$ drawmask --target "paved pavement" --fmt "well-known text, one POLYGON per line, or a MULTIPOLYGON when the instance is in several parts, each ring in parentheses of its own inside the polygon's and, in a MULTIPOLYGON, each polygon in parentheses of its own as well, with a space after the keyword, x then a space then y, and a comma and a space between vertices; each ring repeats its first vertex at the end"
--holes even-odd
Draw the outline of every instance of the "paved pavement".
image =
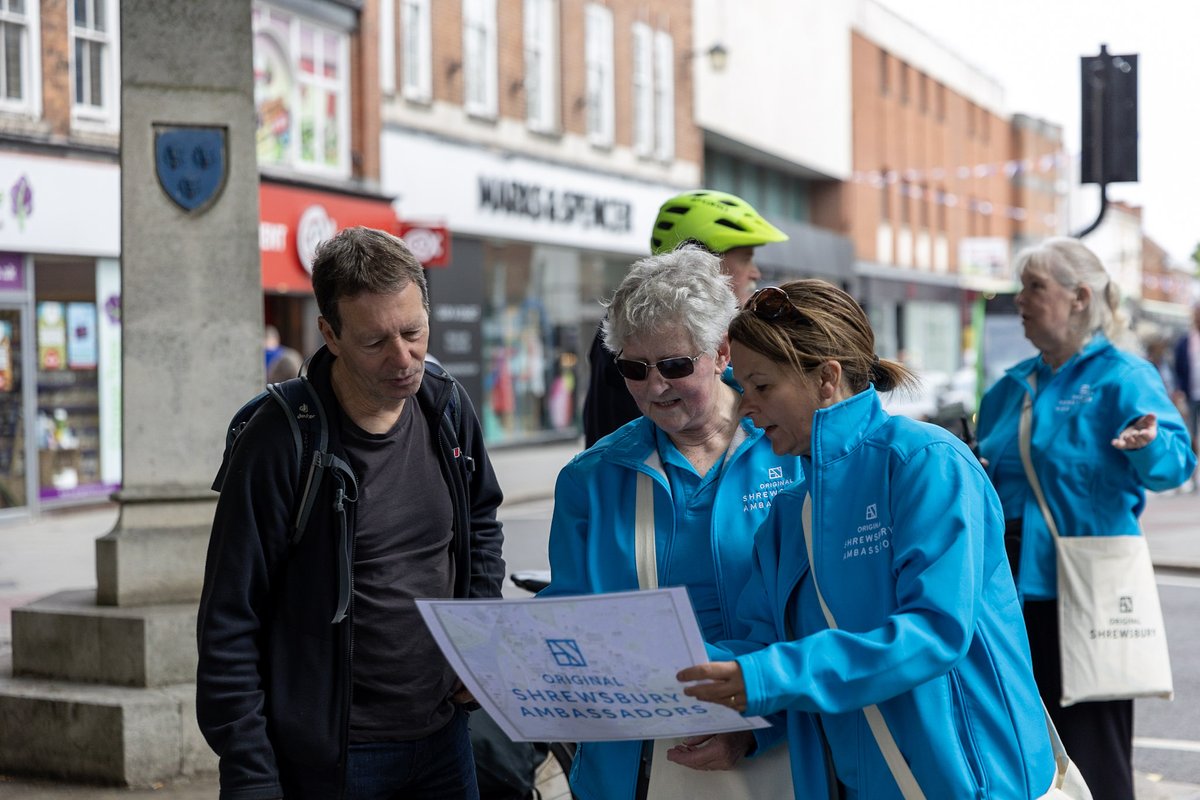
MULTIPOLYGON (((94 539, 110 530, 116 522, 116 508, 107 505, 45 514, 37 519, 0 522, 0 664, 10 647, 10 608, 63 589, 95 586, 94 539)), ((1179 492, 1151 496, 1142 521, 1156 568, 1200 573, 1200 494, 1179 492)), ((9 800, 132 800, 155 797, 171 800, 210 800, 217 796, 216 779, 209 775, 143 789, 84 786, 0 775, 0 799, 9 800)), ((494 451, 493 460, 509 506, 551 496, 557 472, 581 446, 580 442, 494 451)), ((1168 783, 1140 773, 1137 777, 1137 800, 1200 800, 1200 786, 1168 783)))

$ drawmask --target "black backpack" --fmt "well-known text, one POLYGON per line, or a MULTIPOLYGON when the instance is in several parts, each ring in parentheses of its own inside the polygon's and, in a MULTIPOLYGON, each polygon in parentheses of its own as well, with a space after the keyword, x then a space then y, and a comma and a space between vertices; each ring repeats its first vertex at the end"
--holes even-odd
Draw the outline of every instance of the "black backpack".
MULTIPOLYGON (((328 471, 336 482, 333 507, 338 516, 341 540, 345 541, 347 526, 345 503, 357 501, 358 491, 357 479, 350 465, 328 450, 328 419, 315 389, 303 371, 300 376, 272 384, 246 403, 235 413, 228 426, 222 463, 212 485, 214 491, 220 492, 225 481, 232 454, 245 427, 261 407, 273 400, 281 406, 290 424, 300 473, 297 494, 299 500, 293 514, 288 538, 291 545, 297 544, 303 536, 324 475, 328 471)), ((441 427, 452 449, 459 453, 458 434, 461 401, 458 384, 441 368, 427 362, 425 370, 449 378, 451 394, 443 415, 441 427)), ((339 607, 333 623, 340 622, 345 617, 349 585, 339 586, 339 607)), ((474 462, 468 455, 462 454, 468 471, 473 471, 474 462)), ((338 556, 346 557, 343 546, 338 556)))

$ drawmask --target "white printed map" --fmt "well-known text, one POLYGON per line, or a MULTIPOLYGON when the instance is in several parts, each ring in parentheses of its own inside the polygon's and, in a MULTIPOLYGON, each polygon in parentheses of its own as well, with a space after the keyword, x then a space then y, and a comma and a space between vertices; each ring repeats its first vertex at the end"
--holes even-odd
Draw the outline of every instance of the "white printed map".
POLYGON ((676 588, 585 596, 505 600, 417 600, 417 606, 445 655, 472 694, 514 741, 591 741, 665 738, 766 727, 766 721, 685 696, 675 675, 680 669, 709 660, 685 588, 676 588))

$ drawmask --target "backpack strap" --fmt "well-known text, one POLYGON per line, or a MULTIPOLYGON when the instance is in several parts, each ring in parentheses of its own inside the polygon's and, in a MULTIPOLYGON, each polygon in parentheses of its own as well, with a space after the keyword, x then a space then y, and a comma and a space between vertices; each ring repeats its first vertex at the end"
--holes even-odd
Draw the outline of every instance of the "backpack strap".
POLYGON ((333 507, 338 522, 337 543, 338 603, 332 624, 340 623, 347 615, 351 593, 350 541, 346 505, 358 500, 358 483, 353 470, 345 460, 329 451, 329 421, 316 390, 303 373, 297 378, 268 387, 284 403, 293 426, 302 478, 289 541, 294 546, 304 535, 325 474, 330 473, 335 481, 333 507))

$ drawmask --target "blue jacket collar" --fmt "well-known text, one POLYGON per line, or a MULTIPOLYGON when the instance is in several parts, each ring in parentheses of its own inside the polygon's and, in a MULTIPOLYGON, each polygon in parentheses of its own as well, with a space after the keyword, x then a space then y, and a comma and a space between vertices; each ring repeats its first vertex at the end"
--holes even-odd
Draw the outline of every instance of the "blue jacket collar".
POLYGON ((872 385, 863 391, 829 407, 819 410, 814 414, 810 460, 817 464, 829 463, 854 451, 881 426, 885 423, 889 416, 883 409, 877 392, 872 385))
MULTIPOLYGON (((1061 367, 1059 371, 1067 370, 1076 364, 1088 360, 1101 351, 1112 347, 1111 343, 1103 333, 1097 331, 1085 345, 1061 367)), ((1028 383, 1028 378, 1035 370, 1049 372, 1049 368, 1040 352, 1039 354, 1020 362, 1007 370, 1005 374, 1024 384, 1028 383)))

